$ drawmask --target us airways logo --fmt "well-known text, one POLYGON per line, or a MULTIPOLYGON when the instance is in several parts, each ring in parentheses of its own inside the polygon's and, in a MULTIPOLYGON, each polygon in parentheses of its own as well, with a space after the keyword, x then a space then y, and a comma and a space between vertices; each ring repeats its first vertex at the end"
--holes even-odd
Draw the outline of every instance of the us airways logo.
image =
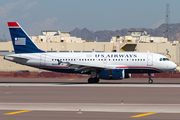
POLYGON ((51 64, 54 65, 63 65, 62 61, 61 61, 58 59, 52 59, 52 61, 57 61, 57 64, 51 64))
POLYGON ((136 58, 137 56, 137 54, 95 54, 95 57, 98 58, 105 58, 103 57, 110 58, 136 58))

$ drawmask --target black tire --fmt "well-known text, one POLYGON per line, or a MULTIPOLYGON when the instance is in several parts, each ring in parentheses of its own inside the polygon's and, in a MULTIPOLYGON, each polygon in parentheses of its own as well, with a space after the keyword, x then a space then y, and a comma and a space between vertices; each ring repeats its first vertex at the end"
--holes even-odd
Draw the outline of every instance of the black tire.
POLYGON ((94 83, 98 83, 99 82, 99 78, 95 77, 94 79, 94 83))
POLYGON ((95 77, 96 78, 90 78, 88 79, 88 83, 98 83, 99 82, 99 78, 95 77))
POLYGON ((88 83, 93 83, 93 78, 89 78, 88 81, 88 83))
POLYGON ((151 84, 153 83, 153 80, 151 79, 150 78, 148 82, 150 83, 148 84, 151 84))

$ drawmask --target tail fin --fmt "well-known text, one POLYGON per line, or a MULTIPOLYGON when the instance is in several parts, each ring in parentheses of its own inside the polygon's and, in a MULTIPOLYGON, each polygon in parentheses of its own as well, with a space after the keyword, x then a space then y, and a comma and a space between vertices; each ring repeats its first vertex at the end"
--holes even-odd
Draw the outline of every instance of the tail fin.
POLYGON ((33 42, 27 34, 20 25, 16 22, 8 22, 8 25, 12 41, 14 48, 14 50, 16 54, 21 53, 40 53, 45 51, 40 50, 33 42))

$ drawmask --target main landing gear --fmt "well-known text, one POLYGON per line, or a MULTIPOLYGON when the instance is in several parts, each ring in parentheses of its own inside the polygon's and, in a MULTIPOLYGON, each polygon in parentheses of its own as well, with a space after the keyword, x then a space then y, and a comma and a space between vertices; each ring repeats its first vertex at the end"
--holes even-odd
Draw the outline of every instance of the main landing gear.
POLYGON ((148 81, 151 85, 153 82, 153 80, 151 78, 151 73, 148 73, 149 79, 148 81))
POLYGON ((98 83, 99 82, 99 78, 95 77, 94 78, 90 78, 88 79, 88 83, 98 83))
POLYGON ((98 83, 99 82, 99 78, 97 76, 97 72, 95 71, 91 71, 91 76, 88 80, 88 83, 98 83), (95 76, 95 77, 94 78, 94 76, 95 76))

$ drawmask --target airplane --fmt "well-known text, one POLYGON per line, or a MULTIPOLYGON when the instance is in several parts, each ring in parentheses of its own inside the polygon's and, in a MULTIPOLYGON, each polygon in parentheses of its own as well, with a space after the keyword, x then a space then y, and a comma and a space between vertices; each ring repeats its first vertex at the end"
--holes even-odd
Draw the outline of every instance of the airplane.
POLYGON ((8 22, 8 25, 13 45, 15 53, 16 54, 12 54, 4 56, 4 59, 24 65, 46 70, 58 72, 69 73, 89 74, 92 76, 88 79, 88 83, 98 83, 99 79, 110 80, 120 80, 130 78, 132 73, 147 73, 149 77, 148 83, 153 83, 151 76, 152 73, 160 73, 169 71, 173 71, 177 66, 174 62, 170 61, 168 58, 161 54, 156 53, 144 52, 96 52, 88 53, 90 52, 82 53, 74 53, 76 52, 62 53, 54 52, 49 53, 42 50, 37 47, 33 42, 28 35, 23 29, 17 22, 8 22))

